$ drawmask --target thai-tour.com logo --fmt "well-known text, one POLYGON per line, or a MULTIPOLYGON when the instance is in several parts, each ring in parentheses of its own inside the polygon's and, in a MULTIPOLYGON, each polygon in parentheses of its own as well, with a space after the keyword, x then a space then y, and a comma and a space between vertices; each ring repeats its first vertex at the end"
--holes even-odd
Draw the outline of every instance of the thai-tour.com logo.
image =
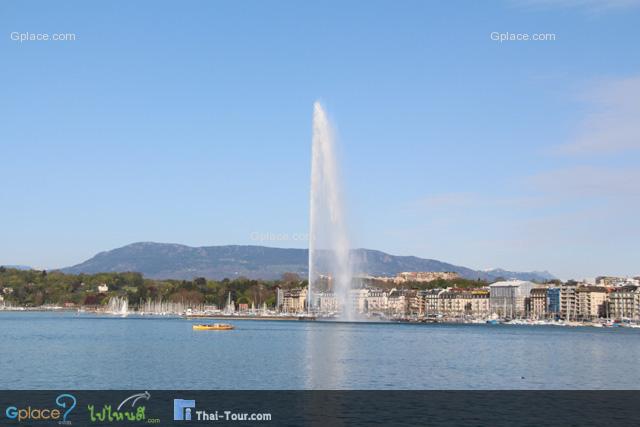
POLYGON ((44 422, 56 422, 61 425, 70 425, 72 424, 69 418, 70 415, 77 405, 77 399, 73 395, 64 393, 57 396, 51 405, 42 407, 29 405, 25 406, 20 406, 16 405, 7 407, 5 411, 5 416, 10 420, 15 420, 19 422, 46 421, 44 422))
POLYGON ((147 408, 143 403, 151 398, 150 392, 146 391, 143 393, 134 394, 124 399, 119 405, 103 404, 101 406, 93 404, 86 405, 89 415, 90 422, 98 422, 102 423, 107 422, 111 423, 116 422, 137 422, 135 423, 145 422, 149 424, 160 424, 160 418, 149 417, 146 412, 147 408))
POLYGON ((209 421, 213 422, 218 421, 237 421, 241 422, 254 421, 271 421, 271 413, 249 413, 226 410, 221 411, 219 410, 212 411, 196 409, 196 401, 188 399, 174 399, 173 409, 174 421, 209 421))

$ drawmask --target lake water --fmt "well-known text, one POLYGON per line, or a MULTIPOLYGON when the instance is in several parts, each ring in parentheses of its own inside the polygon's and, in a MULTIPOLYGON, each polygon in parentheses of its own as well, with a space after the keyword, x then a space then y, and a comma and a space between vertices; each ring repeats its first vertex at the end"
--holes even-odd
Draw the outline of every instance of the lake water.
POLYGON ((640 389, 640 330, 621 328, 604 329, 527 326, 376 324, 232 320, 236 330, 216 332, 192 331, 192 321, 177 318, 143 317, 120 318, 68 313, 0 312, 0 388, 9 389, 434 389, 640 389))

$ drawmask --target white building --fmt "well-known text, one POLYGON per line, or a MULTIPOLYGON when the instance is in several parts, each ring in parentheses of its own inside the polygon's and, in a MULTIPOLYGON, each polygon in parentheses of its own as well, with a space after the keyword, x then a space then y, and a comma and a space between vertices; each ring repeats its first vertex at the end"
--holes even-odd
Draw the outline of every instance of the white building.
POLYGON ((389 292, 385 290, 381 289, 369 289, 368 295, 367 295, 365 307, 365 311, 370 312, 383 312, 387 310, 388 306, 388 298, 389 292))
POLYGON ((357 313, 362 313, 366 312, 367 298, 369 294, 369 289, 361 288, 363 289, 354 289, 350 290, 351 301, 352 305, 357 313))
POLYGON ((421 316, 435 316, 440 314, 440 304, 439 297, 442 293, 447 291, 444 289, 431 289, 425 290, 418 291, 417 295, 418 309, 418 314, 421 316))
POLYGON ((307 288, 296 288, 284 292, 282 311, 286 313, 304 313, 306 306, 307 288))
POLYGON ((337 298, 333 292, 320 292, 315 294, 314 295, 314 306, 318 308, 321 313, 328 313, 335 312, 339 311, 339 304, 337 298))
POLYGON ((386 310, 390 313, 396 315, 402 315, 406 314, 408 302, 405 293, 394 289, 387 296, 387 306, 386 310))
POLYGON ((276 308, 277 310, 281 310, 284 302, 284 293, 283 289, 278 286, 277 288, 276 286, 276 308))
POLYGON ((532 289, 538 286, 532 282, 520 280, 511 280, 493 283, 489 286, 490 292, 490 303, 491 311, 501 317, 516 318, 526 316, 530 299, 530 293, 532 289))
POLYGON ((595 279, 595 284, 599 286, 612 287, 635 286, 640 286, 640 280, 637 278, 624 277, 606 276, 600 276, 595 279))

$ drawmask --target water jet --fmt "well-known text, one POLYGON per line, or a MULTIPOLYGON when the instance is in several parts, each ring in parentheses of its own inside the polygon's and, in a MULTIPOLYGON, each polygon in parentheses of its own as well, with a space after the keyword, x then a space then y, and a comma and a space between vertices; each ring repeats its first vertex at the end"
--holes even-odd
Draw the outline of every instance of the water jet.
POLYGON ((309 233, 309 256, 308 299, 307 304, 309 312, 314 311, 316 303, 314 298, 321 276, 328 278, 329 286, 338 301, 342 319, 351 320, 355 317, 354 308, 350 300, 350 292, 353 276, 353 271, 350 259, 350 245, 344 207, 336 148, 336 139, 325 110, 319 102, 314 102, 311 167, 309 233))

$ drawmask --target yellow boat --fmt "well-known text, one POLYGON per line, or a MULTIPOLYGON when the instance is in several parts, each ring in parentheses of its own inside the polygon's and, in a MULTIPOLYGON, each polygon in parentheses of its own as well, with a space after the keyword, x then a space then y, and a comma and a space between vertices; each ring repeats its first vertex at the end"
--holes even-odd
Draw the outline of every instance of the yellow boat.
POLYGON ((194 324, 193 326, 193 330, 231 330, 235 327, 229 324, 223 324, 218 323, 214 324, 194 324))

